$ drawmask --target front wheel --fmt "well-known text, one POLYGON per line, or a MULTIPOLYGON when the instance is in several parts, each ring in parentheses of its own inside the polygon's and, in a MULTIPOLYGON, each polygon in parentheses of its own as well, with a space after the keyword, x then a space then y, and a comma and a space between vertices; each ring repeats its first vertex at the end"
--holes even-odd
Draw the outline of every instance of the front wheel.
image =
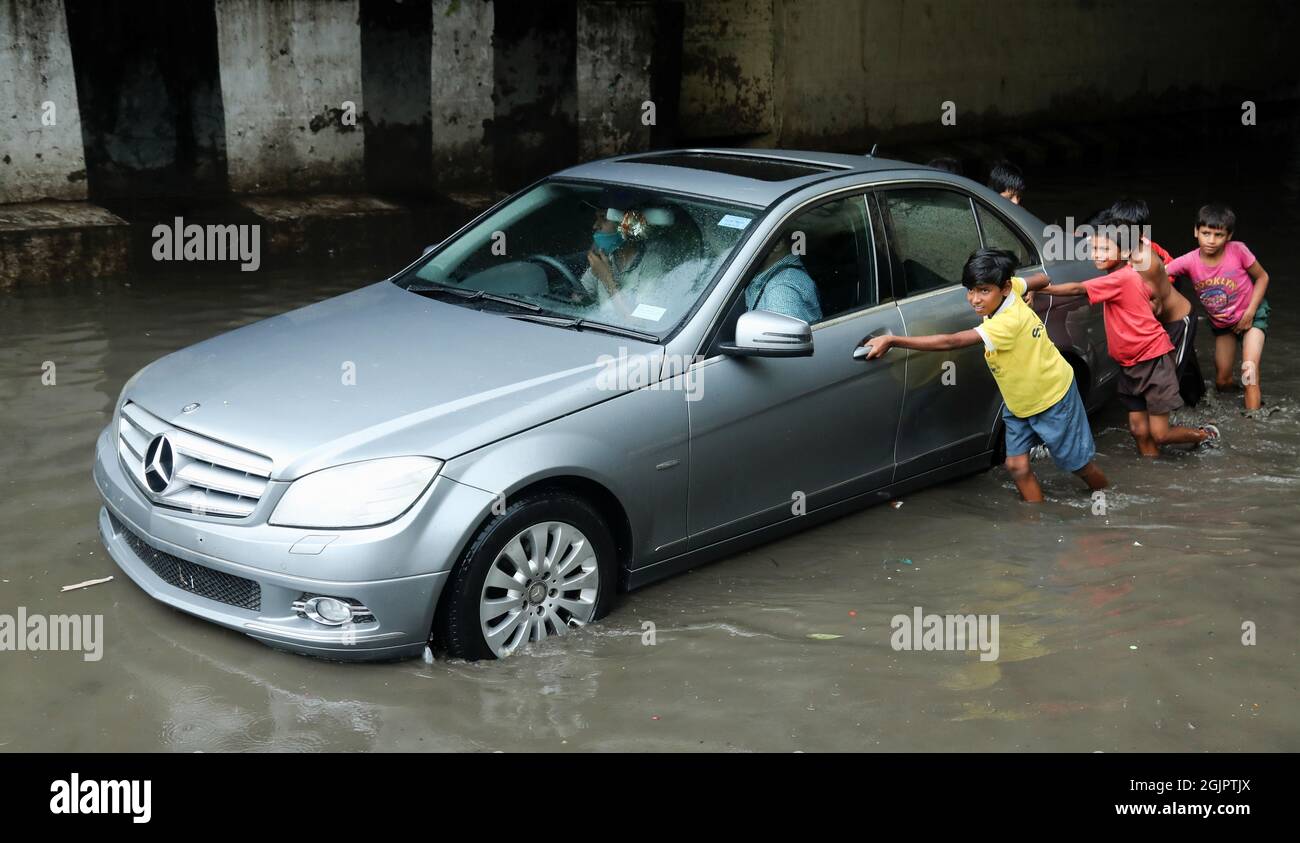
POLYGON ((566 493, 538 494, 519 500, 481 527, 450 576, 448 593, 435 624, 435 637, 450 656, 472 660, 505 657, 531 642, 562 635, 607 614, 615 588, 615 545, 597 511, 588 502, 566 493))

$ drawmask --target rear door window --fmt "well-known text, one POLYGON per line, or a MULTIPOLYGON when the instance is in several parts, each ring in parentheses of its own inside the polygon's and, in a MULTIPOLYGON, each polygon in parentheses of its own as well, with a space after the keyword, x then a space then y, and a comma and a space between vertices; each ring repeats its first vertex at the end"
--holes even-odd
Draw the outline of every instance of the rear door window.
POLYGON ((1009 224, 1003 221, 999 216, 979 202, 976 202, 977 213, 985 247, 1007 250, 1016 255, 1018 269, 1040 265, 1036 249, 1018 232, 1009 224))
POLYGON ((900 295, 913 296, 959 283, 965 263, 971 254, 982 245, 970 197, 955 191, 927 186, 883 190, 878 193, 889 240, 894 268, 895 289, 900 295))

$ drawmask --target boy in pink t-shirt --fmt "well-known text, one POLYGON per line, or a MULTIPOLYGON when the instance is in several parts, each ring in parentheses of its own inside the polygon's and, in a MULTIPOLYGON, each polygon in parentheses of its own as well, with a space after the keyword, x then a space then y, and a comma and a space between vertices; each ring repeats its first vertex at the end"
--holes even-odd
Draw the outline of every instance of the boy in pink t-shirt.
POLYGON ((1175 259, 1166 266, 1168 275, 1189 275, 1195 291, 1210 318, 1215 340, 1216 386, 1221 391, 1234 388, 1233 368, 1239 339, 1242 349, 1242 383, 1245 390, 1244 402, 1246 411, 1258 409, 1262 402, 1259 371, 1270 309, 1265 296, 1269 278, 1251 251, 1242 243, 1232 240, 1236 216, 1228 206, 1211 204, 1200 208, 1194 233, 1200 247, 1175 259))
MULTIPOLYGON (((1210 423, 1197 428, 1170 425, 1169 413, 1182 406, 1172 342, 1153 312, 1152 301, 1142 276, 1128 262, 1129 255, 1122 252, 1120 245, 1106 235, 1104 226, 1090 238, 1094 265, 1110 274, 1079 283, 1053 284, 1040 288, 1043 294, 1064 296, 1087 295, 1091 304, 1102 303, 1109 354, 1121 367, 1118 383, 1119 398, 1129 411, 1129 426, 1140 455, 1157 457, 1161 445, 1198 444, 1219 439, 1219 429, 1210 423)), ((1033 288, 1038 280, 1037 276, 1028 285, 1033 288)))

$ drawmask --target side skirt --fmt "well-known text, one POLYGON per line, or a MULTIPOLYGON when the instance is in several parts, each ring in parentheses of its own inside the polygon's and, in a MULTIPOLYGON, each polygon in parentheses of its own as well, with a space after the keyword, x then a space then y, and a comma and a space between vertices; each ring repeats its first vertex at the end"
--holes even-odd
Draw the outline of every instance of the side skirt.
POLYGON ((851 513, 937 483, 986 470, 991 466, 992 451, 986 451, 960 461, 863 494, 857 495, 799 516, 792 516, 783 521, 670 558, 648 566, 625 572, 623 585, 626 590, 632 590, 684 571, 838 518, 851 513))

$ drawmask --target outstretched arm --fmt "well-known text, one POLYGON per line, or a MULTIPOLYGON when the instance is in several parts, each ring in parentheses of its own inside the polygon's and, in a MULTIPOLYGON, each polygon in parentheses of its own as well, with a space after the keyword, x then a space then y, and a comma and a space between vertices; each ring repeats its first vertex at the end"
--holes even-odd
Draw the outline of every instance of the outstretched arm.
POLYGON ((1050 280, 1047 274, 1042 271, 1031 276, 1027 276, 1024 278, 1028 292, 1032 292, 1043 289, 1050 284, 1050 280))
POLYGON ((978 345, 983 342, 979 333, 972 329, 951 334, 928 335, 912 337, 906 336, 887 335, 868 339, 862 343, 870 348, 866 360, 876 359, 883 356, 892 346, 921 351, 944 351, 978 345))
POLYGON ((1048 295, 1059 296, 1083 296, 1088 294, 1084 283, 1077 282, 1075 283, 1050 284, 1042 288, 1042 292, 1048 295))

